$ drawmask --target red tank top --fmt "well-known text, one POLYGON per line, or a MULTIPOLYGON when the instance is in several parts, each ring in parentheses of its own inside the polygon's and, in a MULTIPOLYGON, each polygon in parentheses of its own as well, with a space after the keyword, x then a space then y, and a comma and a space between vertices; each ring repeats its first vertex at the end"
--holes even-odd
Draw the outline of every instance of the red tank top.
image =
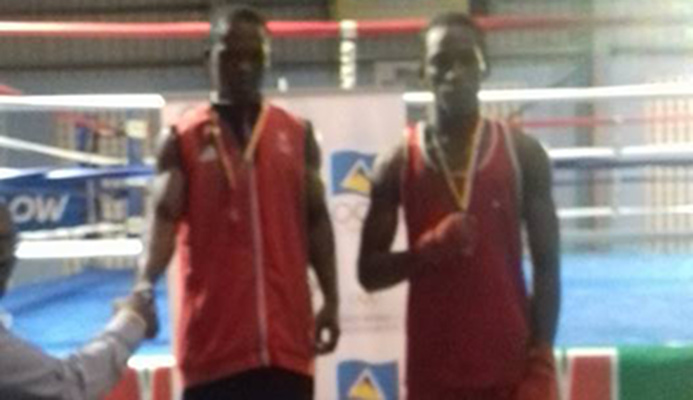
POLYGON ((253 133, 258 145, 250 162, 245 161, 231 134, 223 133, 223 150, 233 166, 236 183, 234 188, 227 182, 219 152, 211 136, 210 123, 212 110, 208 105, 188 113, 178 124, 179 140, 187 186, 186 211, 179 229, 179 289, 180 297, 176 352, 185 385, 189 386, 225 377, 249 369, 266 366, 277 366, 305 374, 312 374, 314 325, 307 276, 307 245, 305 193, 305 124, 283 110, 270 105, 264 105, 253 133))
MULTIPOLYGON (((519 176, 511 137, 506 128, 497 122, 483 121, 482 133, 484 145, 476 166, 477 173, 468 212, 476 221, 474 253, 470 256, 461 256, 450 265, 441 266, 436 273, 423 274, 410 282, 407 324, 408 382, 411 388, 444 388, 500 386, 517 382, 524 368, 528 334, 528 302, 522 271, 522 259, 519 176)), ((425 232, 434 227, 447 215, 457 210, 454 196, 450 192, 442 172, 438 171, 426 153, 424 142, 425 128, 421 125, 408 131, 407 154, 402 181, 402 197, 410 247, 414 245, 425 232)))

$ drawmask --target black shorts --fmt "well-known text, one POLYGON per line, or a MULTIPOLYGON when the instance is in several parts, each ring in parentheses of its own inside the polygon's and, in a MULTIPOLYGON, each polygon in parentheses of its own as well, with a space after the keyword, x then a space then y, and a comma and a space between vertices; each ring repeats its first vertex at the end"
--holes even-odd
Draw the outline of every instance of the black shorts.
POLYGON ((262 368, 241 373, 204 384, 184 389, 183 400, 313 400, 314 384, 312 377, 278 368, 262 368))

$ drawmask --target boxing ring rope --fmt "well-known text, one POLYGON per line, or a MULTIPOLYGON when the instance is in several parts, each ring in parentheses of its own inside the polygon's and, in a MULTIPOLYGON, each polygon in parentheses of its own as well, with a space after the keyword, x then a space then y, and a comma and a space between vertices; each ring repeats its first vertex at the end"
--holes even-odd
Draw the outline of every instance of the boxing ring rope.
POLYGON ((556 149, 548 149, 549 156, 553 163, 555 168, 575 168, 580 164, 579 168, 585 169, 600 168, 629 168, 641 166, 688 166, 693 165, 693 143, 678 143, 676 144, 669 144, 626 146, 619 149, 608 147, 580 147, 556 149))
POLYGON ((23 240, 18 244, 15 255, 19 259, 49 259, 66 258, 70 259, 85 258, 110 257, 120 257, 137 256, 143 252, 143 245, 141 240, 137 239, 115 238, 117 239, 76 239, 35 241, 23 240))
POLYGON ((55 157, 67 160, 90 164, 107 166, 118 165, 123 165, 127 164, 127 160, 118 158, 103 156, 96 154, 68 150, 56 147, 38 144, 5 136, 0 136, 0 148, 4 148, 14 150, 25 151, 55 157))
MULTIPOLYGON (((65 229, 55 232, 38 232, 22 234, 16 257, 21 259, 72 258, 121 257, 138 256, 143 250, 142 240, 138 239, 93 239, 79 240, 73 239, 55 240, 56 237, 77 236, 86 232, 93 233, 123 233, 116 225, 87 226, 65 229)), ((599 220, 621 218, 638 218, 661 215, 693 215, 693 204, 687 204, 667 207, 605 206, 566 208, 558 209, 558 216, 563 221, 574 220, 599 220)), ((617 241, 663 239, 674 239, 678 240, 693 237, 684 232, 660 232, 656 233, 628 230, 629 231, 601 233, 597 232, 588 233, 577 231, 566 231, 563 236, 571 242, 580 241, 596 241, 598 237, 619 239, 617 241)), ((642 157, 631 165, 649 166, 660 159, 646 159, 642 157)), ((579 161, 573 160, 573 169, 580 165, 579 161)), ((688 165, 693 163, 689 160, 688 165)))
POLYGON ((685 205, 667 207, 634 207, 630 206, 614 207, 594 207, 574 208, 562 209, 558 210, 558 214, 561 219, 607 218, 624 217, 637 217, 674 214, 675 215, 684 215, 693 214, 693 204, 685 205))
MULTIPOLYGON (((123 23, 101 22, 28 22, 0 21, 0 36, 105 39, 203 39, 209 35, 209 23, 193 21, 177 22, 127 22, 123 23)), ((651 25, 665 26, 690 24, 692 18, 678 15, 660 15, 643 18, 625 17, 534 16, 500 16, 478 17, 474 20, 486 31, 524 30, 561 30, 579 28, 606 28, 651 25)), ((280 38, 321 38, 338 37, 342 34, 344 21, 270 21, 268 26, 272 36, 280 38)), ((391 20, 345 21, 355 28, 356 34, 360 37, 413 34, 420 32, 426 25, 426 19, 395 19, 391 20)))
MULTIPOLYGON (((693 143, 679 143, 675 145, 659 145, 627 146, 619 149, 608 147, 565 148, 547 149, 554 168, 566 170, 579 168, 585 170, 601 169, 634 168, 649 166, 688 166, 693 164, 693 143)), ((479 95, 481 102, 517 102, 536 101, 549 102, 639 99, 657 97, 693 97, 693 84, 648 84, 643 85, 585 88, 552 89, 484 90, 479 95)), ((597 126, 629 123, 633 124, 689 121, 693 119, 691 115, 676 115, 671 117, 616 116, 610 117, 549 119, 545 120, 520 120, 518 124, 525 127, 544 128, 554 128, 560 126, 597 126)), ((592 207, 558 210, 561 220, 596 219, 623 217, 640 217, 658 214, 693 214, 693 205, 679 205, 655 210, 646 208, 592 207)), ((92 164, 109 165, 124 164, 125 160, 104 157, 42 145, 38 145, 10 138, 0 137, 0 147, 35 152, 92 164)), ((63 108, 63 99, 69 99, 70 107, 83 108, 95 107, 93 95, 48 96, 0 96, 0 104, 7 108, 36 106, 43 109, 63 108)), ((44 174, 46 180, 74 179, 100 173, 98 168, 90 171, 84 169, 69 169, 49 172, 37 171, 32 174, 44 174)), ((96 107, 106 104, 110 108, 126 108, 134 105, 129 95, 98 95, 99 102, 96 107)), ((101 255, 138 255, 142 248, 133 245, 136 239, 126 241, 126 250, 104 251, 101 255)), ((146 99, 147 108, 160 108, 166 103, 161 95, 135 95, 135 99, 146 99)), ((6 169, 0 173, 0 179, 22 179, 21 172, 6 169)), ((65 257, 93 256, 63 248, 61 254, 65 257)), ((111 170, 112 178, 125 177, 128 172, 126 166, 119 171, 111 170)), ((27 243, 46 238, 46 234, 23 237, 27 243)), ((94 227, 79 227, 74 232, 102 229, 94 227)), ((404 100, 409 102, 416 101, 411 94, 404 94, 404 100)), ((148 176, 152 171, 138 171, 137 176, 148 176)), ((20 252, 20 257, 31 257, 29 250, 20 252)), ((99 241, 93 240, 83 244, 96 245, 99 241)), ((107 250, 112 242, 104 242, 107 250)), ((71 236, 67 232, 61 236, 71 236)))
MULTIPOLYGON (((479 99, 482 103, 515 102, 521 103, 534 102, 602 101, 667 97, 693 97, 693 83, 664 83, 662 84, 648 84, 569 88, 554 88, 483 90, 479 91, 479 99)), ((55 109, 65 108, 124 109, 160 109, 167 103, 161 94, 100 94, 98 95, 46 95, 42 96, 0 95, 0 110, 21 110, 29 107, 55 109)), ((428 104, 434 100, 431 92, 407 92, 402 97, 407 104, 428 104)), ((626 117, 615 116, 610 119, 599 120, 604 123, 637 122, 648 122, 648 119, 630 119, 626 117)), ((674 118, 688 118, 692 115, 681 115, 674 118)), ((652 117, 651 122, 659 121, 652 117)))
MULTIPOLYGON (((666 97, 688 97, 693 95, 693 83, 665 83, 663 84, 647 84, 592 87, 557 88, 518 89, 496 90, 482 90, 479 94, 479 100, 484 103, 499 103, 514 102, 519 103, 540 102, 611 101, 621 99, 636 99, 666 97)), ((429 92, 409 92, 404 95, 405 102, 412 104, 427 104, 433 102, 433 94, 429 92)))
MULTIPOLYGON (((674 145, 653 145, 627 146, 620 149, 616 149, 609 147, 580 147, 551 149, 547 150, 550 159, 556 169, 600 169, 633 168, 641 166, 688 166, 693 165, 693 143, 679 143, 674 145)), ((107 166, 125 166, 128 160, 63 149, 57 147, 33 144, 33 143, 0 136, 0 148, 33 152, 88 164, 107 166)), ((86 168, 65 169, 58 171, 45 172, 40 170, 25 172, 15 169, 5 168, 0 170, 0 182, 10 180, 27 178, 27 173, 33 176, 42 175, 46 179, 51 180, 80 179, 89 178, 89 172, 86 168)), ((149 175, 148 171, 138 167, 137 172, 126 168, 121 168, 120 177, 117 170, 110 170, 112 176, 103 178, 114 179, 132 175, 145 176, 149 175)), ((98 175, 98 170, 93 170, 94 174, 98 175)))
MULTIPOLYGON (((0 36, 23 37, 44 37, 67 39, 152 39, 183 40, 207 38, 209 31, 208 22, 182 22, 126 23, 77 22, 0 22, 0 36)), ((426 20, 419 19, 404 20, 346 21, 270 21, 269 26, 272 36, 279 38, 341 38, 340 52, 342 87, 348 89, 355 87, 357 38, 417 34, 426 26, 426 20)), ((550 157, 556 169, 596 169, 633 168, 641 165, 684 166, 693 164, 693 144, 672 146, 632 146, 619 149, 603 147, 597 148, 549 149, 550 157)), ((506 103, 604 101, 666 97, 693 97, 693 84, 677 83, 581 88, 503 90, 483 90, 479 96, 482 103, 506 103)), ((690 18, 673 15, 660 15, 646 18, 550 16, 529 17, 521 16, 498 16, 478 18, 477 22, 484 29, 491 32, 515 30, 560 30, 580 28, 624 28, 632 26, 667 26, 691 23, 690 18)), ((0 111, 36 107, 48 109, 69 108, 129 108, 160 109, 166 104, 162 96, 153 95, 43 96, 0 96, 0 111)), ((626 116, 562 118, 538 120, 517 120, 517 125, 527 128, 586 127, 615 125, 691 121, 693 114, 667 117, 650 117, 626 116)), ((559 210, 559 216, 565 220, 645 216, 658 213, 693 214, 693 207, 685 205, 656 209, 638 208, 591 207, 559 210)), ((425 92, 404 93, 404 102, 413 105, 425 105, 432 101, 432 94, 425 92)), ((59 150, 54 156, 85 162, 84 153, 59 150)), ((23 146, 23 151, 51 151, 47 148, 29 148, 28 144, 15 142, 14 146, 23 146)), ((9 138, 0 138, 0 147, 9 147, 9 138)), ((140 248, 133 246, 128 249, 134 255, 140 248)), ((108 160, 100 165, 116 164, 115 160, 108 160)), ((90 241, 89 247, 98 241, 90 241)))
POLYGON ((603 116, 576 117, 556 118, 543 118, 540 120, 528 120, 521 118, 512 122, 515 125, 530 129, 569 128, 585 128, 606 127, 624 125, 636 125, 666 123, 689 123, 693 122, 693 114, 682 114, 680 115, 654 116, 627 116, 623 115, 603 116))
MULTIPOLYGON (((209 36, 209 22, 186 21, 179 22, 32 22, 0 21, 0 36, 15 37, 43 37, 69 39, 153 39, 176 40, 204 39, 209 36)), ((340 38, 339 52, 340 68, 340 86, 344 89, 352 89, 356 86, 358 62, 358 51, 357 38, 393 36, 419 33, 428 24, 426 19, 394 19, 386 20, 301 21, 269 21, 268 27, 272 36, 279 38, 340 38)), ((497 16, 478 17, 474 20, 486 31, 493 32, 527 30, 561 30, 581 28, 589 29, 602 28, 624 28, 643 25, 658 26, 689 25, 692 19, 678 15, 655 15, 644 18, 624 17, 588 17, 560 15, 544 16, 517 16, 501 15, 497 16)))
POLYGON ((0 95, 0 110, 18 110, 39 108, 62 109, 73 109, 77 108, 98 109, 162 109, 165 105, 165 100, 160 94, 90 94, 87 95, 0 95))
POLYGON ((79 239, 87 236, 102 235, 124 235, 129 232, 122 224, 106 223, 99 223, 95 224, 68 228, 60 228, 47 230, 43 230, 22 232, 19 234, 20 240, 29 241, 51 240, 62 239, 79 239))

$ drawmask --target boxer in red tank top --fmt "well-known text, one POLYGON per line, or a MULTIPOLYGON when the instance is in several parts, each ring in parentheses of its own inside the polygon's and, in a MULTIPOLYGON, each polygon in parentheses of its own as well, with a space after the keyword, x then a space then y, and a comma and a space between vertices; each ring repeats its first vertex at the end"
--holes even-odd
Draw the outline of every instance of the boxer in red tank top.
POLYGON ((211 103, 187 112, 164 139, 157 161, 157 174, 154 189, 154 216, 151 223, 147 255, 143 260, 135 287, 135 292, 149 292, 154 281, 165 271, 177 247, 180 302, 175 351, 183 382, 185 400, 209 399, 308 400, 313 397, 314 354, 333 352, 339 336, 337 291, 333 234, 320 177, 320 152, 309 123, 263 100, 260 89, 269 54, 269 35, 263 18, 252 9, 223 7, 212 18, 209 63, 212 86, 211 103), (314 319, 307 276, 307 265, 314 268, 326 302, 314 319))
POLYGON ((408 129, 405 142, 379 161, 374 174, 370 208, 363 228, 358 270, 360 282, 367 291, 381 290, 405 281, 410 285, 407 318, 407 391, 409 400, 557 400, 557 387, 552 353, 560 302, 559 267, 559 231, 551 189, 551 172, 548 157, 538 141, 518 132, 511 132, 501 123, 480 118, 478 96, 481 80, 489 73, 482 33, 467 16, 451 12, 432 19, 426 32, 423 77, 435 96, 435 112, 430 121, 408 129), (403 209, 408 235, 409 250, 395 253, 391 249, 396 230, 399 206, 403 209), (522 272, 522 229, 527 233, 532 262, 533 287, 528 295, 522 272))

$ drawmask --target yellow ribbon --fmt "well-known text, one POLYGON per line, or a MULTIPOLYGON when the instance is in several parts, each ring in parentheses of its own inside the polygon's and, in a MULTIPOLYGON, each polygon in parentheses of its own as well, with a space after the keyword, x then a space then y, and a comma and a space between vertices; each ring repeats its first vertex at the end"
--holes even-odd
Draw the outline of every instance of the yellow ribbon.
POLYGON ((473 186, 476 174, 477 161, 480 153, 481 134, 483 126, 483 120, 479 118, 472 135, 472 144, 471 153, 468 157, 467 164, 463 171, 464 181, 464 185, 460 190, 456 183, 451 169, 446 156, 438 140, 436 133, 433 133, 432 138, 434 149, 439 160, 443 174, 449 189, 452 194, 459 209, 463 212, 467 212, 471 202, 473 190, 473 186))
MULTIPOLYGON (((226 150, 222 133, 221 123, 218 114, 215 110, 211 110, 211 123, 210 130, 214 145, 217 151, 224 174, 228 184, 231 190, 235 190, 237 183, 236 174, 231 160, 226 150)), ((253 129, 250 140, 243 154, 243 159, 245 163, 250 164, 253 162, 258 143, 266 122, 267 114, 267 108, 266 103, 263 103, 256 123, 253 129)))

